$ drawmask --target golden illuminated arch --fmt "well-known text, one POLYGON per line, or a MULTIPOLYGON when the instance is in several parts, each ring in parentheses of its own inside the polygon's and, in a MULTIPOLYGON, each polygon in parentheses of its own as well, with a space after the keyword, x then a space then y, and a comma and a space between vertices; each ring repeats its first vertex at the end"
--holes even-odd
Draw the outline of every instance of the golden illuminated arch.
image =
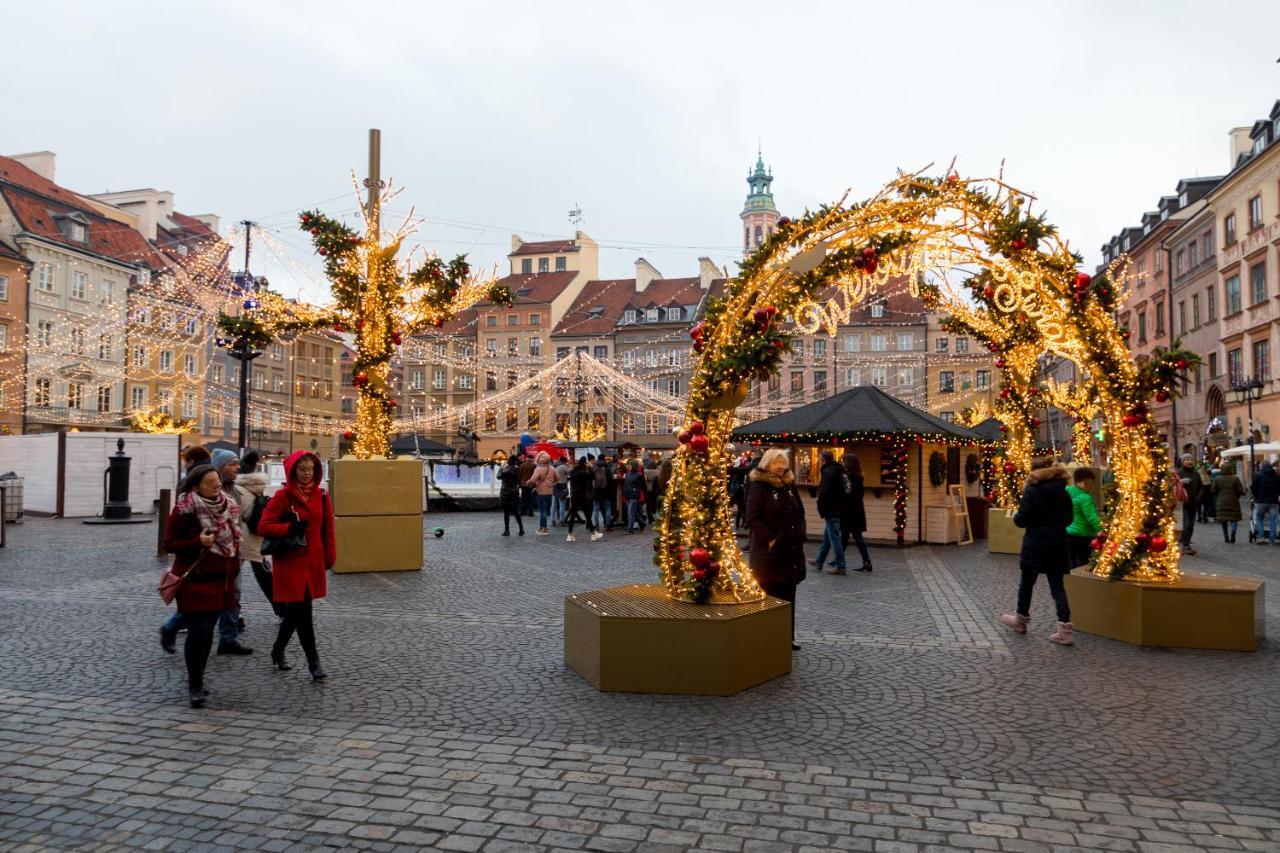
POLYGON ((1180 553, 1173 533, 1172 492, 1166 477, 1166 451, 1148 412, 1150 399, 1166 400, 1195 356, 1178 350, 1159 350, 1140 366, 1133 361, 1112 315, 1122 298, 1123 268, 1094 279, 1077 271, 1078 260, 1043 217, 1029 214, 1031 197, 994 179, 964 179, 952 174, 941 179, 905 174, 863 204, 827 206, 796 221, 779 220, 777 232, 748 259, 721 297, 709 301, 706 319, 691 331, 698 358, 655 559, 672 597, 698 602, 755 600, 762 595, 733 536, 726 479, 730 460, 725 451, 736 409, 751 385, 775 372, 795 330, 833 332, 862 301, 894 282, 947 315, 947 328, 964 331, 996 352, 1003 383, 994 411, 1006 430, 1004 457, 1000 460, 998 498, 1015 499, 1030 462, 1044 389, 1035 384, 1039 355, 1053 352, 1089 369, 1075 389, 1053 389, 1083 409, 1071 413, 1081 420, 1096 410, 1103 418, 1116 489, 1091 568, 1101 576, 1175 580, 1180 553))

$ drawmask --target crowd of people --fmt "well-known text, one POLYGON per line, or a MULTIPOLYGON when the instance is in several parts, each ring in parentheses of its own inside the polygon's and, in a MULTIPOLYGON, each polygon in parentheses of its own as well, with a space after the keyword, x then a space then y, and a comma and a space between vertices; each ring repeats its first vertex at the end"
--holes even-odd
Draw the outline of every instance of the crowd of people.
POLYGON ((530 452, 518 447, 499 470, 499 500, 503 515, 503 536, 511 536, 511 522, 515 520, 518 536, 525 535, 524 519, 539 516, 535 535, 548 536, 552 527, 566 527, 566 541, 575 542, 574 526, 580 524, 586 527, 592 541, 603 539, 605 532, 621 527, 626 534, 638 533, 658 518, 672 470, 671 458, 625 459, 587 454, 574 460, 564 456, 554 460, 546 450, 530 452))
POLYGON ((285 458, 286 484, 267 498, 267 477, 257 470, 259 455, 251 450, 241 457, 227 450, 192 446, 184 452, 184 472, 163 536, 164 549, 175 555, 170 571, 180 579, 175 596, 177 612, 160 627, 160 645, 166 653, 175 654, 178 631, 186 630, 184 651, 191 707, 202 707, 210 694, 204 677, 216 627, 219 637, 217 655, 248 655, 254 651, 239 639, 246 626, 240 608, 242 562, 248 561, 258 584, 280 620, 269 660, 278 672, 293 669, 284 654, 293 636, 297 634, 313 681, 326 679, 317 649, 311 603, 326 596, 326 576, 336 559, 333 512, 328 494, 320 485, 322 465, 317 454, 300 450, 285 458))
POLYGON ((1260 545, 1275 545, 1280 534, 1280 474, 1269 460, 1262 463, 1247 485, 1239 475, 1235 461, 1223 460, 1215 466, 1188 453, 1183 455, 1172 477, 1175 496, 1181 505, 1179 541, 1184 554, 1194 555, 1193 539, 1197 523, 1218 522, 1225 544, 1236 544, 1239 524, 1246 519, 1242 506, 1246 498, 1252 502, 1249 540, 1260 545))

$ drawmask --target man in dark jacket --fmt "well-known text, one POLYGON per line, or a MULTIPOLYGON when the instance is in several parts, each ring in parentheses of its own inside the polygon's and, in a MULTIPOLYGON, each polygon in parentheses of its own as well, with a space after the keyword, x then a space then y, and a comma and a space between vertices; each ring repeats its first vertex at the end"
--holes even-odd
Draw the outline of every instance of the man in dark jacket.
POLYGON ((1257 544, 1277 544, 1277 515, 1280 510, 1280 476, 1270 462, 1262 464, 1257 474, 1253 477, 1251 491, 1254 504, 1254 526, 1257 544), (1267 537, 1264 541, 1264 532, 1267 537))
POLYGON ((623 497, 626 508, 626 533, 631 533, 643 530, 643 509, 645 502, 645 475, 644 470, 639 460, 633 460, 623 482, 623 497))
POLYGON ((1186 493, 1186 499, 1182 507, 1182 530, 1180 536, 1180 543, 1185 554, 1193 555, 1197 552, 1190 546, 1197 517, 1197 511, 1201 501, 1203 485, 1195 465, 1194 457, 1190 454, 1184 454, 1181 458, 1181 464, 1176 473, 1186 493))
POLYGON ((816 557, 810 564, 816 571, 821 572, 828 553, 832 551, 832 574, 841 575, 847 574, 841 525, 842 510, 848 492, 843 468, 835 459, 832 451, 823 451, 820 455, 821 465, 817 499, 818 514, 824 521, 823 539, 816 557))
POLYGON ((1073 630, 1063 577, 1070 568, 1069 544, 1066 529, 1072 523, 1074 513, 1071 498, 1067 491, 1068 477, 1065 467, 1054 464, 1051 456, 1035 460, 1013 521, 1016 526, 1025 529, 1020 556, 1020 578, 1016 612, 1000 615, 1001 622, 1019 634, 1026 634, 1033 588, 1040 573, 1046 574, 1057 613, 1057 630, 1048 639, 1063 645, 1073 645, 1073 630))
POLYGON ((592 519, 592 506, 595 472, 589 467, 585 458, 579 457, 568 476, 568 490, 569 510, 566 516, 568 530, 566 541, 575 542, 573 531, 575 521, 584 520, 593 542, 604 536, 596 527, 592 519))

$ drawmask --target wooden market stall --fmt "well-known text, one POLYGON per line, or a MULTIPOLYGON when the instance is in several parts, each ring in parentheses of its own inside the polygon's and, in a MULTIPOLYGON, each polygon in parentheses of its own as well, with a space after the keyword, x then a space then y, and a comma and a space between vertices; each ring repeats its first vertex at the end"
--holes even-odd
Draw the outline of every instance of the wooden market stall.
POLYGON ((845 452, 857 454, 864 476, 868 540, 899 543, 954 542, 962 538, 965 498, 981 496, 981 456, 989 443, 979 434, 910 406, 872 386, 859 386, 808 405, 734 429, 734 440, 760 447, 781 446, 792 448, 792 464, 805 506, 808 534, 820 538, 824 526, 815 509, 821 450, 831 449, 840 460, 845 452))

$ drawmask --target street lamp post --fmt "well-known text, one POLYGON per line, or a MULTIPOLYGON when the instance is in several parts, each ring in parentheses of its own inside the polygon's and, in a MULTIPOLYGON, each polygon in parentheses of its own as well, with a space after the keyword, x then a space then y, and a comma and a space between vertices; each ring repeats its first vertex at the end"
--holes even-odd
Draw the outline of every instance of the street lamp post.
POLYGON ((1250 477, 1254 474, 1256 469, 1255 440, 1253 427, 1252 406, 1253 401, 1261 398, 1264 385, 1262 381, 1256 377, 1248 381, 1233 385, 1231 390, 1237 404, 1245 403, 1247 407, 1247 423, 1250 465, 1250 477))
POLYGON ((575 356, 575 377, 574 381, 575 391, 575 419, 576 441, 581 443, 582 439, 581 425, 582 419, 582 406, 586 398, 586 392, 581 373, 581 351, 576 351, 575 356))

